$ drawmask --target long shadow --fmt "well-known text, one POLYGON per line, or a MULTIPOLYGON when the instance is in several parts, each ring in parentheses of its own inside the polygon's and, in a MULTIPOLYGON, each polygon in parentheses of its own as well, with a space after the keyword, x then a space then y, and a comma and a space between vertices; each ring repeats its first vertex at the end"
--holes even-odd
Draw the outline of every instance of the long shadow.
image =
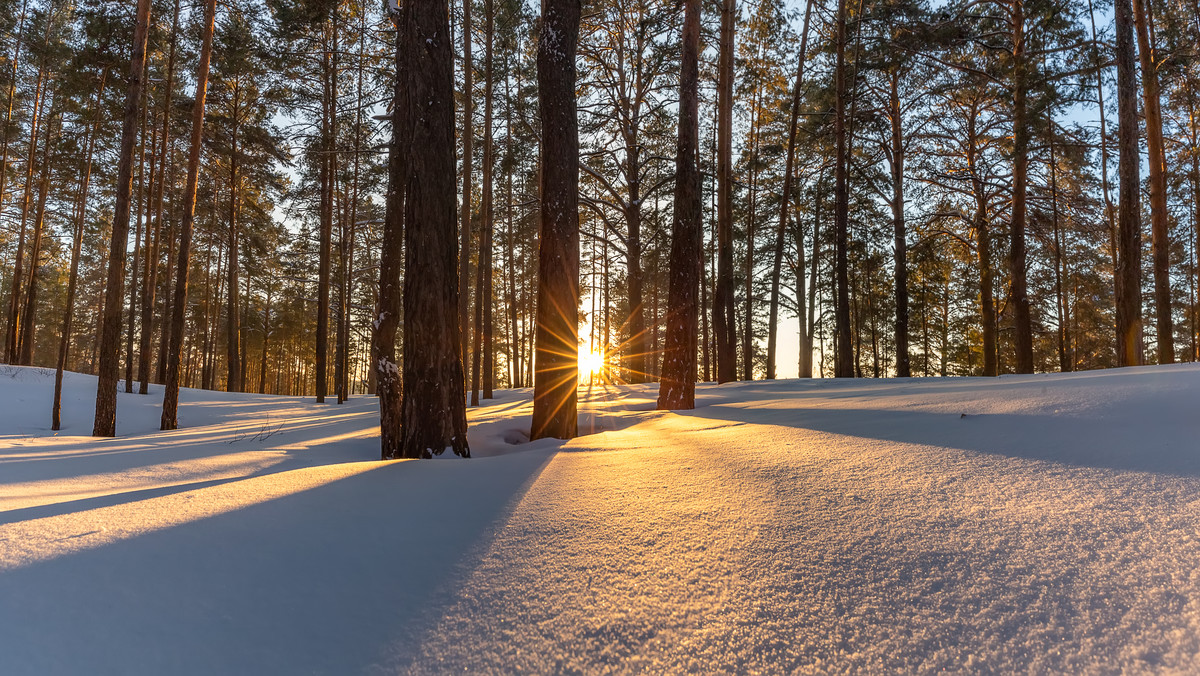
POLYGON ((1136 367, 1065 373, 1022 375, 1009 374, 994 378, 979 377, 856 379, 834 379, 828 378, 739 381, 718 386, 710 383, 702 384, 697 391, 699 403, 730 403, 746 401, 748 395, 761 395, 765 398, 777 398, 782 394, 793 400, 815 399, 828 400, 868 397, 875 399, 918 394, 936 398, 945 395, 994 397, 998 395, 1015 396, 1025 393, 1032 395, 1074 391, 1083 386, 1091 386, 1095 379, 1111 379, 1112 384, 1122 387, 1138 387, 1159 389, 1188 388, 1200 377, 1200 367, 1194 364, 1176 364, 1167 366, 1136 367))
POLYGON ((927 446, 944 447, 994 455, 1101 469, 1158 473, 1200 478, 1200 428, 1194 418, 1145 420, 1132 424, 1116 417, 1098 420, 1065 416, 1009 414, 969 415, 855 408, 809 408, 763 409, 708 405, 689 411, 676 412, 681 415, 749 424, 779 425, 849 436, 927 446))
POLYGON ((411 650, 427 623, 452 601, 478 548, 486 547, 554 452, 533 451, 494 459, 395 463, 281 498, 0 573, 0 673, 104 673, 156 674, 271 673, 357 673, 411 650))
MULTIPOLYGON (((65 439, 33 446, 13 447, 0 452, 0 467, 4 468, 0 484, 27 481, 51 480, 83 475, 124 472, 142 467, 175 463, 238 452, 283 450, 292 455, 297 452, 288 446, 311 445, 310 430, 323 427, 324 437, 370 430, 376 422, 366 411, 341 413, 328 420, 311 416, 278 417, 269 421, 247 420, 242 425, 224 428, 210 424, 166 433, 135 434, 111 439, 65 439), (273 431, 275 425, 282 426, 273 431)), ((365 453, 352 451, 343 454, 346 461, 375 459, 375 452, 365 453)), ((337 461, 336 454, 324 449, 324 459, 308 464, 322 464, 327 461, 337 461)))
POLYGON ((238 481, 261 474, 257 473, 252 475, 188 482, 151 488, 141 489, 14 509, 0 512, 0 525, 8 524, 100 508, 130 503, 238 481))

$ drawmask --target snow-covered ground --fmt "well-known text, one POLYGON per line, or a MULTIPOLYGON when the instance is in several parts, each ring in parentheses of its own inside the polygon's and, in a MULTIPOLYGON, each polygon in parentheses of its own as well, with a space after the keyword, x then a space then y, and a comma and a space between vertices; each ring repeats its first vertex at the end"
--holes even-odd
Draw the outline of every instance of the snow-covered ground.
POLYGON ((1200 367, 1180 366, 992 379, 755 382, 700 387, 696 411, 653 412, 655 386, 584 390, 580 439, 527 443, 529 391, 506 392, 471 415, 472 460, 378 462, 375 401, 362 397, 341 406, 294 398, 184 390, 179 431, 157 432, 161 388, 146 396, 119 394, 118 439, 88 439, 95 379, 68 373, 63 433, 48 431, 52 372, 0 366, 0 674, 333 674, 415 672, 1017 672, 1200 671, 1200 367))

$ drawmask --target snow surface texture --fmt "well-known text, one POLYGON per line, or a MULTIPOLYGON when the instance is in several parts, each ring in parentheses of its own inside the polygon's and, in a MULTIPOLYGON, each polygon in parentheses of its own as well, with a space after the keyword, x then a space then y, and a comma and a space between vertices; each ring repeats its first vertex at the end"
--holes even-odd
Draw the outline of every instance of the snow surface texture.
POLYGON ((48 431, 52 372, 0 366, 0 674, 595 672, 1200 672, 1200 367, 1180 366, 992 379, 755 382, 700 387, 696 411, 653 412, 655 386, 584 389, 578 440, 526 442, 530 392, 512 390, 471 414, 471 461, 378 461, 375 400, 361 397, 339 407, 293 398, 183 390, 179 431, 156 432, 161 389, 147 397, 119 394, 117 440, 70 436, 89 432, 95 379, 68 373, 62 437, 48 431))

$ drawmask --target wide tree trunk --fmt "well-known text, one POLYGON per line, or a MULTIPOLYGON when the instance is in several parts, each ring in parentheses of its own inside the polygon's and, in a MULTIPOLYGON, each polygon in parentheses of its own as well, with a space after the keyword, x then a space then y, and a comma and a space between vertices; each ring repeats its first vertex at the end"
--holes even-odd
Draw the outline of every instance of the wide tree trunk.
POLYGON ((192 128, 190 142, 187 178, 182 197, 181 222, 177 256, 177 268, 170 325, 170 347, 168 351, 163 404, 160 429, 171 430, 178 428, 178 403, 190 263, 190 253, 193 230, 196 194, 202 145, 206 95, 211 57, 216 0, 207 0, 205 4, 204 26, 192 113, 192 128))
POLYGON ((717 382, 722 383, 737 380, 736 331, 733 286, 732 133, 734 61, 736 13, 736 0, 723 0, 722 5, 718 67, 717 137, 717 276, 714 297, 713 323, 717 354, 717 382))
POLYGON ((450 450, 461 457, 469 457, 464 391, 465 384, 458 309, 457 263, 453 67, 452 43, 447 4, 433 0, 409 0, 401 10, 400 30, 407 59, 401 70, 408 90, 403 118, 410 139, 404 196, 404 234, 405 256, 403 310, 403 388, 401 406, 401 442, 398 457, 428 458, 450 450))
POLYGON ((1115 57, 1117 68, 1118 129, 1118 201, 1118 252, 1116 314, 1117 360, 1118 366, 1133 366, 1142 364, 1141 288, 1140 176, 1137 131, 1137 85, 1133 38, 1133 12, 1130 0, 1115 0, 1115 57))
POLYGON ((703 235, 701 205, 701 178, 699 170, 698 67, 701 14, 701 0, 686 0, 682 40, 679 117, 675 178, 671 255, 663 362, 657 406, 661 410, 693 409, 697 364, 698 315, 701 310, 698 297, 703 259, 703 235))
POLYGON ((539 114, 542 125, 540 207, 539 271, 537 295, 534 394, 531 439, 550 437, 565 439, 577 436, 577 420, 579 264, 578 160, 579 146, 576 95, 576 54, 581 9, 580 0, 543 0, 537 56, 539 96, 539 114))
POLYGON ((1015 369, 1017 373, 1032 373, 1034 369, 1030 307, 1027 290, 1026 245, 1025 236, 1027 213, 1028 154, 1029 134, 1027 115, 1028 66, 1024 33, 1024 0, 1013 0, 1011 13, 1014 69, 1013 84, 1013 180, 1012 221, 1010 230, 1009 270, 1011 285, 1010 302, 1013 308, 1014 327, 1015 369))
POLYGON ((151 5, 150 0, 138 0, 128 84, 124 106, 122 135, 119 154, 114 214, 108 264, 99 353, 98 381, 93 436, 111 437, 116 435, 116 391, 119 372, 121 327, 123 304, 123 287, 130 214, 130 201, 132 190, 132 169, 143 80, 151 5))
POLYGON ((1152 41, 1149 0, 1133 0, 1132 4, 1140 60, 1143 91, 1143 107, 1148 154, 1149 194, 1151 213, 1152 265, 1154 284, 1158 362, 1162 364, 1175 362, 1173 319, 1172 315, 1169 261, 1169 222, 1166 159, 1164 145, 1158 68, 1158 61, 1152 41))

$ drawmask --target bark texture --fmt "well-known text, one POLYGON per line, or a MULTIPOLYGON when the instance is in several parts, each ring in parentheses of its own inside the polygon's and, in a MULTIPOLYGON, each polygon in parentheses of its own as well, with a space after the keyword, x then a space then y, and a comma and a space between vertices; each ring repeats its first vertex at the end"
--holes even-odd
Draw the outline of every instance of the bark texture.
POLYGON ((1156 57, 1152 39, 1149 0, 1132 0, 1142 78, 1143 96, 1151 218, 1152 266, 1156 320, 1157 355, 1159 364, 1175 362, 1174 329, 1172 314, 1169 263, 1169 218, 1167 192, 1167 175, 1160 96, 1160 88, 1156 57))
POLYGON ((733 277, 732 142, 732 121, 736 8, 736 0, 723 0, 722 7, 718 68, 717 178, 717 272, 714 299, 713 323, 716 345, 717 379, 720 384, 737 380, 736 325, 734 314, 733 277))
POLYGON ((98 382, 93 436, 111 437, 116 435, 116 403, 120 356, 121 323, 123 311, 123 286, 125 270, 125 254, 128 240, 132 186, 132 166, 137 135, 138 112, 145 68, 146 51, 151 5, 150 0, 139 0, 136 12, 136 20, 128 83, 124 105, 122 135, 119 156, 113 224, 110 245, 99 352, 98 382))
POLYGON ((682 40, 679 117, 675 178, 674 207, 664 354, 657 405, 660 410, 694 409, 695 384, 697 373, 697 351, 700 279, 703 262, 703 237, 701 207, 701 177, 699 171, 698 158, 698 63, 701 11, 700 0, 685 0, 682 40))
POLYGON ((403 390, 401 402, 401 442, 398 457, 429 458, 449 450, 462 457, 469 457, 465 408, 465 383, 458 311, 456 202, 452 40, 447 5, 436 0, 411 0, 402 7, 399 28, 406 61, 400 71, 408 90, 400 121, 410 141, 404 193, 404 234, 405 256, 403 303, 403 390))
POLYGON ((539 94, 539 113, 542 126, 541 162, 539 275, 537 295, 534 394, 531 439, 550 437, 565 439, 577 436, 577 420, 579 262, 578 159, 579 145, 576 94, 576 55, 581 9, 579 0, 543 0, 537 57, 539 94))
POLYGON ((1140 175, 1137 130, 1137 99, 1133 36, 1133 14, 1130 0, 1115 0, 1115 53, 1117 69, 1118 125, 1118 248, 1116 316, 1117 362, 1119 366, 1133 366, 1142 364, 1140 195, 1139 190, 1140 175))

